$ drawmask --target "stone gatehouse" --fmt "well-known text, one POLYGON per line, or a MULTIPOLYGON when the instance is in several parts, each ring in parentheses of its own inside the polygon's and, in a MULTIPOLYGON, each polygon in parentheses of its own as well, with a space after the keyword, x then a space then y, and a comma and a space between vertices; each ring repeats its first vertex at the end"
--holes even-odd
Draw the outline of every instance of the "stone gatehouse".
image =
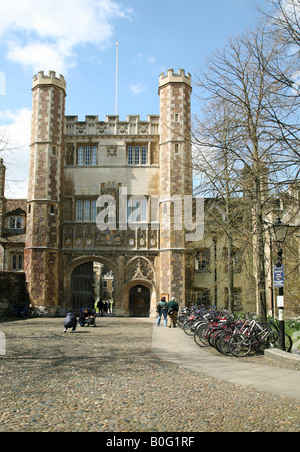
POLYGON ((180 69, 178 73, 171 70, 159 76, 160 115, 152 115, 143 120, 138 116, 128 116, 124 122, 117 116, 107 116, 103 122, 96 116, 86 116, 84 122, 76 116, 65 116, 66 83, 63 76, 57 77, 53 71, 47 75, 41 72, 33 79, 33 97, 29 184, 24 268, 31 303, 52 307, 67 306, 75 310, 92 302, 92 276, 94 263, 104 265, 114 274, 114 312, 119 315, 148 315, 155 312, 156 305, 161 295, 174 296, 185 303, 186 293, 193 283, 187 262, 189 252, 186 245, 184 230, 175 230, 172 220, 169 228, 161 229, 162 216, 171 218, 174 209, 172 198, 192 195, 191 154, 191 75, 180 69), (115 200, 116 215, 114 228, 104 216, 104 227, 97 226, 96 221, 108 205, 99 206, 98 198, 115 200))

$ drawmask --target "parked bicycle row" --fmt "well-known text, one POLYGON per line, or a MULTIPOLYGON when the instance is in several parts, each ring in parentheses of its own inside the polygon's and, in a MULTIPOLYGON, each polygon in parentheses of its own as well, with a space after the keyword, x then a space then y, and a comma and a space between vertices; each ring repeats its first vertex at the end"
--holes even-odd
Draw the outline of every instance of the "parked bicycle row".
MULTIPOLYGON (((213 347, 220 353, 228 356, 232 355, 236 357, 244 357, 253 353, 260 354, 267 348, 280 348, 280 338, 279 331, 274 321, 260 322, 257 318, 256 314, 245 314, 241 316, 236 316, 226 310, 209 309, 202 307, 192 307, 181 310, 178 317, 178 324, 188 336, 193 336, 196 343, 199 347, 213 347)), ((285 350, 289 352, 292 348, 292 339, 285 333, 285 350)))
POLYGON ((5 310, 0 312, 0 316, 9 317, 19 317, 23 318, 40 317, 50 317, 50 311, 44 307, 40 306, 40 307, 35 306, 35 307, 28 305, 30 306, 19 306, 15 305, 17 306, 12 306, 5 310))

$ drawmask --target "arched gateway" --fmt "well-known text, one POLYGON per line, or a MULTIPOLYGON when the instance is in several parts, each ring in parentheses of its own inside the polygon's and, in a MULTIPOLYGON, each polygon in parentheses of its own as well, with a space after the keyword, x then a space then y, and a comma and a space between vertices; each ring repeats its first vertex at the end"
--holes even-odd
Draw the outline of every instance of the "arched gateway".
POLYGON ((83 307, 92 307, 93 303, 95 282, 94 277, 94 271, 95 263, 101 264, 111 271, 113 275, 114 285, 114 315, 120 315, 136 317, 147 317, 154 315, 159 296, 155 281, 155 269, 153 263, 145 257, 130 257, 122 256, 114 260, 96 256, 86 256, 73 259, 66 265, 64 273, 64 290, 65 298, 71 300, 70 306, 74 311, 78 311, 83 307))

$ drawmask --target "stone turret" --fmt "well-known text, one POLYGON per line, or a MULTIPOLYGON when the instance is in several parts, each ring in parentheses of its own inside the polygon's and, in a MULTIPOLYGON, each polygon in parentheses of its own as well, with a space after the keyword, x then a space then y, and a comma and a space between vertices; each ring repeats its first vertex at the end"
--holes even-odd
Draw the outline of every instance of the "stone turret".
MULTIPOLYGON (((166 74, 161 74, 159 78, 160 112, 160 196, 166 200, 161 203, 161 229, 160 233, 161 253, 161 292, 174 296, 180 301, 185 300, 188 282, 186 276, 186 248, 184 222, 180 231, 174 225, 175 218, 174 203, 171 199, 178 198, 183 203, 184 195, 192 195, 191 146, 191 75, 181 68, 177 74, 171 68, 166 74), (168 218, 169 224, 164 224, 168 218)), ((183 215, 183 207, 179 215, 183 215)))
POLYGON ((62 261, 60 239, 60 229, 62 204, 61 193, 63 170, 65 105, 66 84, 63 76, 56 77, 55 72, 50 71, 48 76, 41 72, 33 78, 33 99, 31 133, 27 226, 25 252, 25 269, 31 303, 39 305, 55 306, 60 297, 61 285, 61 269, 62 261))

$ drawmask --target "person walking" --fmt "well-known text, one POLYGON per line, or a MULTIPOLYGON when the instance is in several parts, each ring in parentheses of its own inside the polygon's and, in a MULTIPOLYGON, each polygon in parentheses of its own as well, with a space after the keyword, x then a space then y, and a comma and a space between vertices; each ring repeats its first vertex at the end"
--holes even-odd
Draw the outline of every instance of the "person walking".
POLYGON ((173 324, 173 327, 176 328, 177 318, 179 307, 178 303, 176 302, 175 297, 172 297, 171 301, 167 304, 167 305, 168 325, 170 329, 173 324))
POLYGON ((103 303, 102 298, 100 298, 97 304, 97 309, 98 307, 99 313, 102 317, 103 315, 103 303))
POLYGON ((158 319, 157 320, 157 327, 161 326, 160 325, 161 319, 163 315, 164 318, 164 325, 166 328, 167 324, 167 305, 166 298, 164 297, 162 297, 157 306, 158 319))

